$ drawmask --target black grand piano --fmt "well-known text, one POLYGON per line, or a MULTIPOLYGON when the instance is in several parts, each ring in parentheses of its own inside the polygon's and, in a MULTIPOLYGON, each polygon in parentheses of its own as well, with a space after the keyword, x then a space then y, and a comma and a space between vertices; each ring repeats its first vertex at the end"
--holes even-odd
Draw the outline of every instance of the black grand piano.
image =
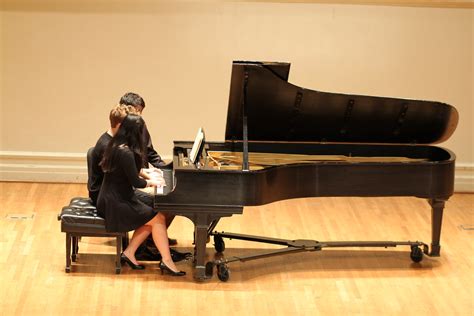
POLYGON ((430 145, 447 140, 456 128, 458 117, 456 109, 448 104, 437 102, 320 92, 299 87, 288 82, 290 63, 244 62, 233 62, 225 142, 202 142, 198 152, 191 153, 194 141, 174 141, 172 169, 164 175, 168 184, 163 194, 155 194, 155 207, 160 210, 187 217, 193 221, 195 228, 194 277, 199 280, 209 278, 216 266, 219 279, 226 281, 229 277, 228 262, 243 261, 293 252, 321 250, 326 247, 393 247, 401 245, 409 246, 411 260, 421 262, 423 255, 439 256, 442 219, 445 202, 453 194, 455 155, 449 150, 430 145), (330 196, 380 197, 385 196, 412 196, 426 199, 431 206, 432 238, 430 245, 417 241, 341 241, 323 242, 307 240, 288 240, 214 231, 220 218, 242 213, 245 206, 254 206, 292 198, 330 196), (217 252, 225 249, 223 238, 239 239, 283 245, 282 249, 244 257, 235 257, 205 262, 206 243, 212 234, 217 252))

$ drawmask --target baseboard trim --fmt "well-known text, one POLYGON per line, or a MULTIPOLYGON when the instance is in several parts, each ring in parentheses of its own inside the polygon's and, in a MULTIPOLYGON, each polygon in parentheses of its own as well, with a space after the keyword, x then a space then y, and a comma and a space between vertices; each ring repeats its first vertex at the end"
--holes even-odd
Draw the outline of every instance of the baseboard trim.
POLYGON ((74 183, 87 183, 87 170, 85 153, 70 153, 36 152, 28 152, 0 151, 0 181, 7 181, 44 182, 74 183))
POLYGON ((456 164, 455 171, 455 192, 460 193, 470 193, 474 192, 474 164, 470 163, 460 163, 456 164))
MULTIPOLYGON (((40 182, 79 183, 87 183, 87 171, 85 154, 79 153, 62 153, 40 152, 24 152, 0 151, 0 181, 40 182)), ((456 163, 455 186, 455 192, 474 192, 474 164, 470 163, 456 163)), ((164 156, 164 160, 170 161, 173 158, 164 156)))

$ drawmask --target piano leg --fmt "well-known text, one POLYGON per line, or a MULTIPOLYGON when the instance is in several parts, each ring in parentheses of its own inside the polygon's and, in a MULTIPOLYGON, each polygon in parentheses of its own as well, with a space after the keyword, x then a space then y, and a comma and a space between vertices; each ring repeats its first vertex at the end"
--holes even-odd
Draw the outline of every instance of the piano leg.
POLYGON ((195 220, 195 263, 194 278, 199 281, 203 281, 203 280, 207 279, 205 271, 205 257, 209 223, 207 214, 202 214, 195 220))
POLYGON ((206 253, 206 246, 210 230, 214 228, 222 217, 229 217, 235 214, 242 214, 243 210, 243 206, 207 206, 204 211, 202 205, 174 205, 171 207, 164 207, 158 204, 154 206, 162 211, 164 211, 176 215, 184 216, 190 219, 194 224, 194 262, 195 266, 194 273, 194 278, 198 281, 203 281, 210 278, 212 275, 206 275, 205 259, 206 253))
POLYGON ((428 254, 433 257, 437 257, 440 256, 440 238, 443 212, 445 204, 445 200, 439 199, 430 199, 429 202, 432 208, 432 235, 431 252, 428 254))

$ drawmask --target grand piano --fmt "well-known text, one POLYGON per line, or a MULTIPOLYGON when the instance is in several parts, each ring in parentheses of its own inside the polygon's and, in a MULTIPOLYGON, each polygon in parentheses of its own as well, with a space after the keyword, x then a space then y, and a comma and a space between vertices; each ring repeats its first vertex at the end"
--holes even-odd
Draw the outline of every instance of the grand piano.
POLYGON ((214 266, 221 281, 229 280, 229 262, 244 261, 288 253, 320 250, 326 247, 381 247, 410 246, 410 258, 417 263, 426 255, 439 257, 442 220, 445 203, 453 193, 455 156, 450 150, 431 145, 447 140, 455 130, 458 120, 458 114, 455 108, 445 103, 404 99, 321 92, 296 86, 288 82, 290 63, 237 61, 233 62, 225 138, 225 142, 202 142, 197 153, 192 151, 194 141, 174 141, 172 168, 165 175, 167 183, 164 192, 155 195, 154 204, 157 209, 189 218, 195 224, 194 277, 199 281, 212 276, 214 266), (280 200, 307 197, 341 197, 345 196, 369 197, 410 196, 426 199, 431 207, 432 240, 430 245, 417 241, 338 241, 322 242, 310 240, 288 240, 214 231, 220 218, 242 213, 245 206, 261 205, 280 200), (217 252, 225 249, 224 238, 238 239, 282 245, 283 248, 253 255, 216 260, 205 263, 206 244, 212 234, 217 252))

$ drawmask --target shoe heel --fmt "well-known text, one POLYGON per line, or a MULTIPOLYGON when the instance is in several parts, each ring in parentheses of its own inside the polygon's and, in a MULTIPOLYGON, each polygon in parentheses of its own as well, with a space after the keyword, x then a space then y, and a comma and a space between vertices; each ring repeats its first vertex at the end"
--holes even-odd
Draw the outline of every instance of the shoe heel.
POLYGON ((126 264, 132 268, 132 269, 137 270, 142 270, 146 268, 142 265, 138 264, 137 265, 132 262, 123 252, 121 255, 121 263, 126 264))

